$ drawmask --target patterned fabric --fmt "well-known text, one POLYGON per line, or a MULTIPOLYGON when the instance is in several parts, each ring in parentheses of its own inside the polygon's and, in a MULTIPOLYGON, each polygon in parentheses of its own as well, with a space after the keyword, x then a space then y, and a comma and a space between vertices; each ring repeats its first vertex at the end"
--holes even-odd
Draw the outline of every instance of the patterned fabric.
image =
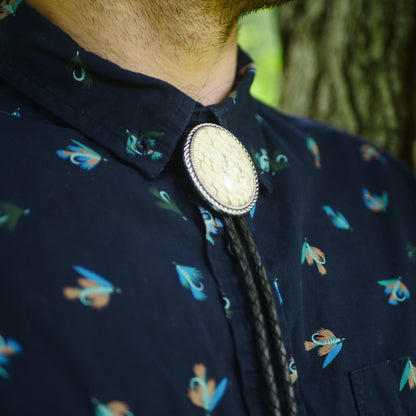
POLYGON ((170 415, 267 416, 264 390, 241 273, 227 240, 223 217, 198 197, 183 168, 182 147, 186 133, 199 123, 212 121, 228 129, 242 141, 257 166, 261 190, 257 206, 245 216, 266 265, 288 353, 290 373, 301 415, 416 415, 415 363, 416 355, 416 181, 409 171, 388 155, 356 137, 315 122, 279 113, 250 98, 249 90, 255 71, 248 58, 241 52, 235 90, 222 104, 204 107, 164 82, 126 71, 87 52, 22 2, 2 1, 0 9, 0 137, 1 141, 0 164, 0 414, 6 416, 170 415))

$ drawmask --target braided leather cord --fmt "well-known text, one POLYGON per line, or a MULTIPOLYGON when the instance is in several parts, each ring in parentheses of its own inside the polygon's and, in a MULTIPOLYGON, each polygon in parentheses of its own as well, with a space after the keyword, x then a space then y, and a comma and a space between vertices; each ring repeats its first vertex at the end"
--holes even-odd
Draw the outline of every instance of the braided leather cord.
POLYGON ((271 332, 271 340, 276 351, 282 379, 285 391, 289 416, 295 416, 298 414, 294 390, 292 383, 291 383, 286 350, 283 339, 280 326, 275 303, 272 292, 269 279, 261 257, 258 251, 252 235, 243 217, 236 217, 236 221, 245 241, 248 251, 256 269, 255 274, 258 278, 261 292, 265 305, 267 317, 271 332))
POLYGON ((269 401, 268 405, 272 416, 281 416, 281 412, 277 386, 276 382, 267 340, 266 329, 264 318, 253 274, 252 274, 245 250, 243 246, 232 218, 225 215, 224 220, 229 237, 234 251, 237 257, 244 276, 244 281, 246 286, 254 321, 255 338, 257 344, 258 354, 261 364, 267 388, 267 393, 269 401))

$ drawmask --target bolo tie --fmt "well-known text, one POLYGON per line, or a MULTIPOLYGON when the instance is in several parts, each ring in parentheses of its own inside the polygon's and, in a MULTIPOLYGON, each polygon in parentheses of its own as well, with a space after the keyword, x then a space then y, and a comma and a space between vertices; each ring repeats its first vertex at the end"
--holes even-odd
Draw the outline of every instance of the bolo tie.
POLYGON ((230 131, 218 125, 210 123, 202 123, 193 128, 185 140, 184 149, 184 163, 188 174, 199 194, 209 203, 211 207, 222 214, 231 247, 238 260, 242 273, 252 315, 256 347, 267 392, 268 407, 270 415, 279 416, 283 414, 278 391, 279 380, 283 387, 287 410, 286 414, 292 416, 298 415, 294 391, 290 378, 287 356, 269 278, 251 232, 243 216, 252 210, 256 205, 259 189, 257 173, 251 158, 244 146, 230 131), (272 355, 269 343, 277 356, 278 370, 273 364, 272 355))

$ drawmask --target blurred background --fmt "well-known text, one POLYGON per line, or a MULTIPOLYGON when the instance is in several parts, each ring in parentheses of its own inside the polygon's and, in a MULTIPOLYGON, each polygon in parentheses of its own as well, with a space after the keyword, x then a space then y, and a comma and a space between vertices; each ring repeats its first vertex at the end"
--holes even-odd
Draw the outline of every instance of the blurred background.
POLYGON ((361 135, 402 160, 416 172, 416 0, 410 0, 318 0, 310 1, 298 0, 272 10, 265 10, 245 17, 240 23, 239 42, 241 47, 249 53, 257 64, 257 74, 251 91, 256 98, 280 110, 316 119, 361 135))

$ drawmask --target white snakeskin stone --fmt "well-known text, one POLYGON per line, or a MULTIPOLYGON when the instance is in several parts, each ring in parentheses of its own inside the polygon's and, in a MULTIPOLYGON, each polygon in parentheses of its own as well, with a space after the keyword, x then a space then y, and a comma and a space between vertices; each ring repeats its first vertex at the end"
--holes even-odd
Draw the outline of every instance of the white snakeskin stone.
POLYGON ((214 125, 204 125, 194 132, 191 143, 190 150, 192 165, 195 175, 205 191, 219 204, 231 209, 240 210, 247 208, 257 197, 257 189, 258 189, 256 172, 250 157, 244 147, 234 135, 221 127, 214 125))

